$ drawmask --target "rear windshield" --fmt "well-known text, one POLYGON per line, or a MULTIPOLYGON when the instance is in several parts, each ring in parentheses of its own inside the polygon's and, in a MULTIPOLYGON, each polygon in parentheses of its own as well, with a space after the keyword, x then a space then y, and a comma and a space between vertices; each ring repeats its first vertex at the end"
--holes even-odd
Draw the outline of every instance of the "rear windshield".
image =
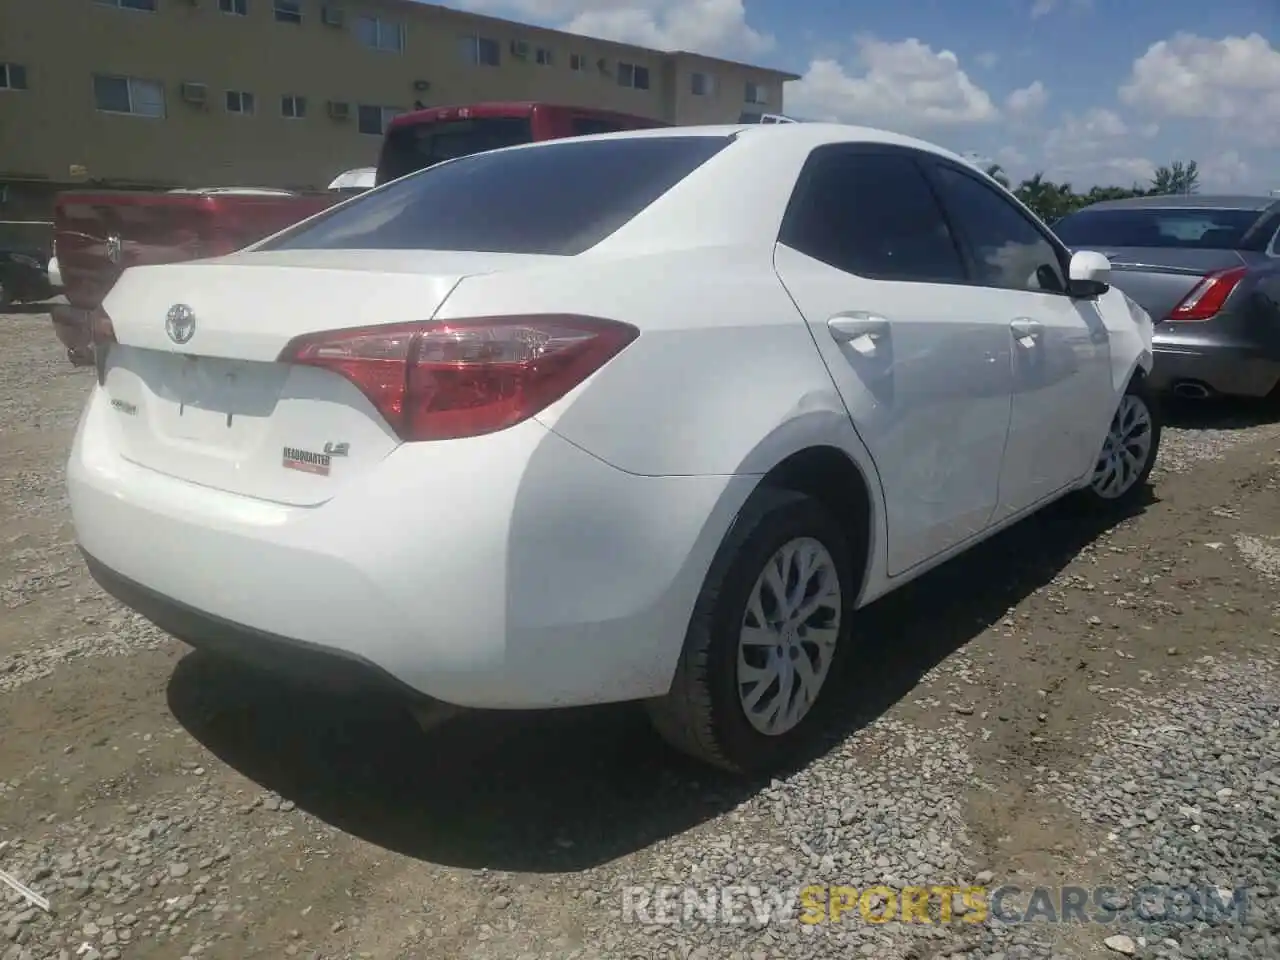
POLYGON ((1259 213, 1251 210, 1190 208, 1140 209, 1123 209, 1083 210, 1065 217, 1053 225, 1054 232, 1068 247, 1144 247, 1194 249, 1239 249, 1246 232, 1258 221, 1259 213))
POLYGON ((485 151, 529 142, 533 139, 530 117, 517 117, 463 119, 451 121, 428 122, 391 128, 385 139, 376 176, 376 184, 382 184, 441 162, 485 151))
POLYGON ((258 250, 339 249, 405 249, 575 255, 604 240, 730 143, 724 136, 650 136, 597 140, 562 140, 506 151, 478 154, 435 167, 378 189, 284 233, 258 250))

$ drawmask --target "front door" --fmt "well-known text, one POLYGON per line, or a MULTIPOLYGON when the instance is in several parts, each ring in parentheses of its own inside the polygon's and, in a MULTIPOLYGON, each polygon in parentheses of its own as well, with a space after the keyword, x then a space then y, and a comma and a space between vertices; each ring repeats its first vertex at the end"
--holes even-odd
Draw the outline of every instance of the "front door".
POLYGON ((984 530, 995 508, 1011 403, 1009 332, 999 315, 991 312, 983 290, 968 285, 966 265, 913 150, 842 144, 817 148, 803 169, 774 254, 777 272, 807 322, 859 434, 876 463, 887 508, 887 569, 897 575, 984 530))
POLYGON ((999 503, 994 519, 1001 521, 1056 495, 1080 479, 1098 457, 1103 425, 1109 420, 1115 399, 1107 330, 1095 301, 1067 296, 1067 252, 1010 199, 969 170, 938 160, 932 169, 941 199, 970 253, 976 281, 983 284, 1007 328, 1012 354, 1013 405, 1011 423, 1000 483, 999 503))

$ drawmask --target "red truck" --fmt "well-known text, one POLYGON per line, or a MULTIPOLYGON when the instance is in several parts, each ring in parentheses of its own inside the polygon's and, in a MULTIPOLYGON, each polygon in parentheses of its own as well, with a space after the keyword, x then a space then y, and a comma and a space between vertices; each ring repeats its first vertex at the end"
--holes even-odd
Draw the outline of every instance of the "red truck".
MULTIPOLYGON (((223 255, 248 246, 346 198, 342 192, 298 193, 284 190, 217 188, 160 192, 138 191, 74 191, 60 194, 55 202, 54 251, 68 303, 53 308, 52 320, 56 334, 74 365, 93 364, 91 317, 123 270, 132 265, 168 263, 223 255)), ((522 143, 621 130, 667 126, 660 121, 619 113, 530 102, 502 102, 418 110, 392 119, 379 154, 375 183, 381 184, 448 159, 522 143)))

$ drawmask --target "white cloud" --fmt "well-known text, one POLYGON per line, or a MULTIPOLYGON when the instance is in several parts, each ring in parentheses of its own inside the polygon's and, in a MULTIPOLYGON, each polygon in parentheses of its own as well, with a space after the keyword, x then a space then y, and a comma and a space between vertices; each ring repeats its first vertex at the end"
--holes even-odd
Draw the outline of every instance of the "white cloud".
POLYGON ((1135 147, 1146 131, 1134 131, 1114 110, 1095 108, 1080 114, 1065 114, 1060 124, 1050 132, 1045 142, 1046 173, 1051 179, 1066 180, 1083 186, 1097 184, 1127 185, 1148 180, 1153 177, 1155 166, 1150 159, 1136 155, 1135 147))
POLYGON ((458 0, 457 5, 470 10, 512 15, 541 23, 549 23, 575 33, 666 50, 685 49, 707 54, 735 57, 749 57, 769 51, 775 46, 774 36, 756 30, 747 24, 744 0, 577 0, 458 0))
POLYGON ((999 61, 999 55, 994 52, 987 51, 979 54, 975 59, 978 64, 985 69, 990 69, 995 67, 999 61))
POLYGON ((1212 120, 1224 124, 1240 121, 1235 127, 1240 134, 1269 142, 1280 141, 1280 51, 1259 33, 1215 40, 1181 32, 1170 39, 1155 43, 1133 63, 1130 76, 1118 93, 1122 102, 1160 117, 1212 120))
POLYGON ((1020 117, 1026 117, 1042 111, 1049 99, 1048 91, 1040 81, 1035 81, 1028 86, 1014 90, 1007 97, 1005 101, 1005 108, 1009 114, 1020 117))
POLYGON ((932 128, 982 123, 994 120, 1000 115, 989 94, 968 77, 954 53, 948 50, 937 51, 913 37, 897 43, 865 38, 859 41, 858 70, 850 73, 835 59, 815 59, 800 80, 787 84, 785 95, 788 113, 819 120, 835 120, 873 125, 914 132, 932 128))
POLYGON ((1245 188, 1252 180, 1252 168, 1237 150, 1229 150, 1212 157, 1198 165, 1202 184, 1207 187, 1227 190, 1245 188))
POLYGON ((1056 0, 1034 0, 1030 13, 1031 19, 1037 19, 1051 13, 1056 4, 1056 0))

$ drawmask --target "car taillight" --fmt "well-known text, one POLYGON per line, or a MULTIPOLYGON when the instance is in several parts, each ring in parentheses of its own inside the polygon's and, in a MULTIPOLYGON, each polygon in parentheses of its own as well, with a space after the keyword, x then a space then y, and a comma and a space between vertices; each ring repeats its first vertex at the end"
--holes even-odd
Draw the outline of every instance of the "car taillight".
POLYGON ((1227 298, 1247 272, 1247 267, 1238 267, 1210 273, 1204 276, 1173 310, 1166 320, 1178 322, 1203 321, 1214 317, 1222 308, 1227 298))
POLYGON ((99 385, 103 384, 105 377, 105 366, 107 354, 110 346, 117 342, 113 322, 109 315, 103 308, 99 306, 90 312, 89 319, 95 366, 99 385))
POLYGON ((634 340, 640 332, 630 325, 592 317, 560 315, 473 318, 441 323, 402 324, 331 331, 301 336, 286 344, 278 362, 319 367, 337 372, 358 387, 405 442, 462 438, 496 432, 528 419, 568 393, 634 340))

